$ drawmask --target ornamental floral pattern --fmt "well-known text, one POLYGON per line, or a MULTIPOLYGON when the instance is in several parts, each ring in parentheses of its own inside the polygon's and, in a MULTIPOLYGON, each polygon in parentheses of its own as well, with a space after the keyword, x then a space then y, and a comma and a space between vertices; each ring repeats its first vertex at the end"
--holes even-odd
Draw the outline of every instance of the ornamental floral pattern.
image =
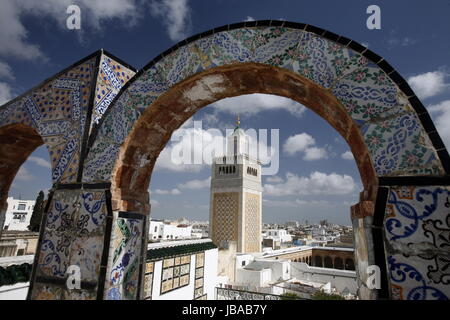
POLYGON ((90 108, 92 110, 92 124, 97 123, 114 98, 123 86, 135 73, 101 52, 91 58, 83 60, 49 80, 44 82, 18 98, 0 107, 0 127, 13 124, 21 124, 33 127, 42 138, 49 152, 52 168, 52 183, 75 183, 77 179, 84 135, 86 129, 90 132, 92 126, 87 120, 90 108), (95 89, 95 99, 91 102, 91 97, 95 89), (96 68, 100 68, 96 79, 96 68), (96 64, 100 60, 100 67, 96 64))
POLYGON ((446 300, 450 298, 448 287, 450 283, 450 260, 449 256, 450 242, 450 188, 442 186, 430 187, 405 186, 391 188, 386 206, 384 225, 387 245, 388 271, 390 275, 391 289, 391 294, 394 299, 402 299, 425 300, 431 299, 446 300))

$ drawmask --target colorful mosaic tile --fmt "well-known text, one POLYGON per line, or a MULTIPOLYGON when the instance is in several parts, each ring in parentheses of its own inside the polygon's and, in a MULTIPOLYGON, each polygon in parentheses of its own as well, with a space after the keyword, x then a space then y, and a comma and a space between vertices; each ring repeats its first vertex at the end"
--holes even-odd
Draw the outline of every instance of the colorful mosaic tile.
POLYGON ((111 300, 118 299, 133 300, 137 298, 138 293, 137 291, 139 279, 139 270, 141 255, 142 240, 144 224, 144 220, 118 217, 118 213, 115 213, 116 218, 114 224, 111 242, 107 275, 107 280, 105 298, 111 300))
POLYGON ((49 81, 44 83, 14 102, 5 105, 0 108, 0 127, 11 124, 20 123, 33 127, 43 139, 50 155, 52 170, 52 183, 72 183, 76 182, 81 154, 82 141, 85 131, 88 108, 93 108, 92 122, 96 124, 123 85, 133 76, 135 72, 127 68, 105 55, 101 54, 101 64, 96 86, 96 98, 92 107, 90 101, 93 79, 97 61, 97 55, 78 64, 49 81))
MULTIPOLYGON (((81 281, 98 282, 100 264, 104 242, 105 221, 107 213, 105 202, 105 191, 101 190, 56 190, 53 195, 46 217, 46 223, 42 238, 42 243, 38 258, 37 276, 64 279, 69 275, 65 273, 70 265, 76 265, 80 267, 81 281)), ((38 290, 36 286, 33 291, 38 290)))
POLYGON ((428 263, 426 260, 415 256, 406 257, 400 254, 388 257, 388 274, 390 275, 391 291, 391 298, 397 300, 450 300, 450 293, 448 287, 448 277, 446 282, 435 283, 427 274, 431 273, 427 269, 428 263))
POLYGON ((448 245, 450 237, 450 187, 434 187, 404 186, 390 188, 384 224, 387 246, 388 266, 390 274, 391 290, 392 297, 396 299, 411 299, 415 300, 446 299, 450 298, 450 291, 448 285, 450 279, 448 245))
POLYGON ((94 106, 92 116, 92 124, 98 124, 102 116, 125 83, 134 76, 135 72, 126 67, 107 56, 103 54, 101 58, 96 87, 96 93, 94 101, 94 106))

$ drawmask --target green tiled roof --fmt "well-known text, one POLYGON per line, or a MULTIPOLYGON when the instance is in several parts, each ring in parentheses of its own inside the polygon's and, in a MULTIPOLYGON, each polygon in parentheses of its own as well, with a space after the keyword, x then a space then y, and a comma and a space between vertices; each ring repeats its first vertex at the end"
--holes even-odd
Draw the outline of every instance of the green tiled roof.
POLYGON ((217 248, 217 246, 212 242, 206 242, 202 243, 192 244, 167 247, 165 247, 147 250, 147 255, 146 257, 147 261, 152 260, 158 260, 158 259, 181 255, 190 254, 204 251, 217 248))

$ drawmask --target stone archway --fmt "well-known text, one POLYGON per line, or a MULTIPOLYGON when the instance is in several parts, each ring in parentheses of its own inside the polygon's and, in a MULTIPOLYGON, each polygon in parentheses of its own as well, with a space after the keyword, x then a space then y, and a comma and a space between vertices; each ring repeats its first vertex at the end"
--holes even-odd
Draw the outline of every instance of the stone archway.
POLYGON ((41 136, 37 133, 35 129, 25 124, 12 124, 0 128, 0 212, 0 238, 3 229, 5 216, 2 212, 6 212, 7 208, 7 199, 9 189, 17 173, 21 166, 26 160, 31 153, 43 143, 41 136))
MULTIPOLYGON (((426 110, 405 81, 384 59, 352 40, 310 25, 271 20, 248 22, 220 27, 182 41, 153 60, 130 80, 135 71, 120 60, 101 52, 88 57, 0 109, 0 127, 21 122, 17 117, 18 109, 42 138, 50 131, 53 137, 43 139, 47 146, 60 148, 61 154, 52 161, 54 182, 53 197, 47 213, 48 217, 56 204, 78 205, 70 228, 58 235, 64 237, 69 235, 67 253, 82 249, 95 270, 83 279, 84 288, 81 293, 66 292, 63 286, 65 277, 63 272, 69 263, 79 263, 69 254, 57 253, 61 258, 52 265, 60 274, 51 273, 42 262, 48 254, 48 247, 40 247, 33 273, 31 299, 51 295, 58 299, 72 299, 76 293, 86 298, 135 299, 140 297, 146 238, 147 219, 150 209, 147 189, 155 160, 175 129, 200 108, 222 98, 249 93, 269 93, 288 97, 304 104, 328 121, 347 141, 355 158, 364 187, 360 200, 351 210, 355 242, 355 265, 359 279, 359 294, 361 298, 429 299, 449 297, 448 289, 444 284, 448 276, 440 261, 446 253, 439 249, 438 240, 431 236, 444 221, 447 214, 445 202, 450 193, 450 158, 426 110), (79 233, 75 225, 95 204, 100 208, 101 225, 90 225, 86 232, 79 233), (367 287, 367 267, 373 264, 380 266, 383 282, 380 290, 367 287), (120 267, 123 256, 114 254, 116 243, 110 239, 123 239, 132 264, 120 267), (39 108, 39 98, 48 99, 41 91, 47 84, 51 92, 53 106, 39 108), (61 90, 71 99, 70 114, 55 101, 61 90), (132 242, 120 232, 119 224, 135 231, 134 237, 143 241, 132 242), (419 245, 425 236, 434 256, 424 260, 424 249, 419 245), (405 276, 412 272, 421 274, 420 280, 405 276), (49 125, 43 115, 54 116, 49 125), (101 262, 95 260, 95 256, 102 256, 101 262)), ((40 243, 53 240, 52 224, 41 234, 40 243)))

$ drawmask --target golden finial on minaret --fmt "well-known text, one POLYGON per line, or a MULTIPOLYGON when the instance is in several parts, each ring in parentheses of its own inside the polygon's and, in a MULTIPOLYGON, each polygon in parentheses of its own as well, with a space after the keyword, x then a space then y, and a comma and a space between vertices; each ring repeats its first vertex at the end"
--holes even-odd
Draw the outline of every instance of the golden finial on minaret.
POLYGON ((236 123, 237 127, 239 127, 240 123, 240 117, 238 113, 236 123))

